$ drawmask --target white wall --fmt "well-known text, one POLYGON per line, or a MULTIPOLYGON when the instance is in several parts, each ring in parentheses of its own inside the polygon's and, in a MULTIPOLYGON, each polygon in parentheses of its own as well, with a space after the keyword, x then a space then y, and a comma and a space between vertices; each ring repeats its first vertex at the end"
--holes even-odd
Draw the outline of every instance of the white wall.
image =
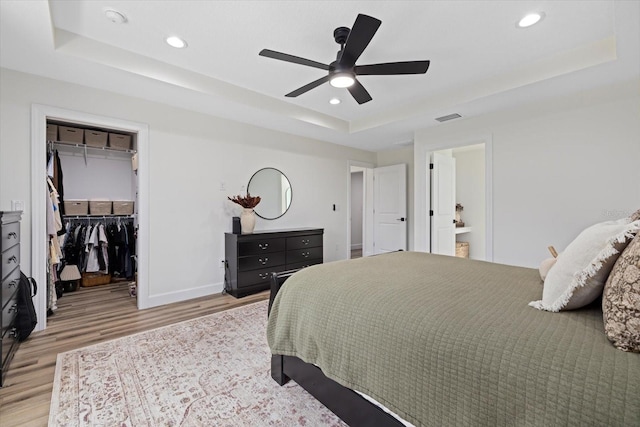
POLYGON ((484 145, 480 144, 452 150, 453 156, 456 160, 456 202, 462 204, 461 218, 466 227, 470 227, 472 232, 457 235, 457 241, 469 242, 469 255, 471 259, 485 260, 485 234, 486 230, 485 221, 486 216, 485 193, 485 154, 484 145))
MULTIPOLYGON (((584 227, 597 222, 626 216, 640 207, 640 97, 638 80, 628 84, 554 100, 545 104, 527 105, 516 111, 463 120, 415 132, 416 164, 429 146, 441 144, 445 140, 478 140, 489 134, 492 139, 492 152, 491 156, 493 180, 493 243, 494 261, 508 264, 537 267, 542 259, 548 257, 547 246, 552 245, 562 251, 584 227)), ((416 179, 417 185, 421 185, 423 171, 416 179)))
POLYGON ((332 204, 347 205, 348 160, 375 163, 375 154, 268 130, 156 103, 4 69, 0 69, 0 209, 9 210, 13 199, 24 200, 26 204, 23 216, 21 254, 24 272, 31 271, 30 140, 31 103, 41 104, 103 116, 149 124, 149 212, 150 216, 149 293, 151 300, 160 303, 183 299, 190 289, 216 292, 222 289, 223 273, 220 262, 224 257, 224 232, 231 231, 231 217, 239 213, 237 207, 226 200, 227 196, 243 192, 252 174, 262 167, 275 167, 287 175, 293 187, 293 203, 286 215, 275 221, 257 219, 256 230, 304 227, 320 227, 325 229, 325 261, 348 258, 346 227, 347 209, 332 211, 332 204), (222 182, 227 190, 219 190, 222 182))
POLYGON ((136 190, 135 174, 132 170, 131 154, 111 151, 108 157, 98 151, 87 150, 86 165, 82 149, 70 148, 58 148, 63 177, 64 191, 64 199, 90 199, 123 200, 135 200, 136 190), (107 176, 109 179, 100 179, 107 176))

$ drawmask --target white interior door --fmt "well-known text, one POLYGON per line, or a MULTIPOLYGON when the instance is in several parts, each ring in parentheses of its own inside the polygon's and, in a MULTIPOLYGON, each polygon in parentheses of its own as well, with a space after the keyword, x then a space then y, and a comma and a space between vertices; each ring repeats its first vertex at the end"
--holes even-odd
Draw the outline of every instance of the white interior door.
POLYGON ((398 164, 374 169, 374 254, 401 250, 406 250, 407 240, 406 195, 406 164, 398 164))
POLYGON ((455 235, 455 179, 456 175, 455 158, 434 152, 433 157, 431 204, 433 214, 431 217, 431 253, 455 256, 455 244, 456 240, 455 235))

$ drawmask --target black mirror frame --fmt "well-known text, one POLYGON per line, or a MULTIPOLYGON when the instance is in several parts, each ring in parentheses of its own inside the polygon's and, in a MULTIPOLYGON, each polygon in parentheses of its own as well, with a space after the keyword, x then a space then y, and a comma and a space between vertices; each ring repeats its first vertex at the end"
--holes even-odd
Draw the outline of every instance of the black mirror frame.
POLYGON ((250 194, 250 186, 251 182, 256 175, 260 172, 264 170, 270 169, 274 170, 278 172, 288 180, 289 186, 291 194, 291 199, 289 204, 283 213, 276 217, 269 218, 261 215, 254 209, 254 213, 259 217, 266 220, 274 220, 280 218, 287 213, 290 208, 293 201, 293 191, 291 182, 287 176, 283 172, 276 168, 270 167, 265 167, 256 171, 251 177, 247 185, 247 193, 250 194))

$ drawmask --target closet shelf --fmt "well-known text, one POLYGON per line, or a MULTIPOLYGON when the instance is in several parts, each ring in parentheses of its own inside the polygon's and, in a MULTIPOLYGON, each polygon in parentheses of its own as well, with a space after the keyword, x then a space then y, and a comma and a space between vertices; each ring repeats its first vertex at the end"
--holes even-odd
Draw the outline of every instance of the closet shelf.
POLYGON ((86 149, 91 150, 110 151, 108 152, 124 153, 135 154, 136 150, 127 149, 125 150, 115 149, 107 147, 95 147, 84 144, 50 140, 48 142, 57 146, 72 147, 86 149))
POLYGON ((130 219, 135 218, 137 214, 127 215, 119 215, 112 214, 108 215, 61 215, 65 219, 130 219))

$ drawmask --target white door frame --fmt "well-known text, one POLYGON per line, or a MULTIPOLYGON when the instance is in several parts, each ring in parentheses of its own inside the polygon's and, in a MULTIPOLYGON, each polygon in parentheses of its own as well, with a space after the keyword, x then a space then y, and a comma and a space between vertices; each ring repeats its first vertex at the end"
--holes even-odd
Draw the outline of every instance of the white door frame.
POLYGON ((485 261, 493 261, 493 230, 492 157, 492 134, 472 138, 454 139, 436 144, 425 144, 419 143, 414 145, 414 215, 415 219, 414 226, 414 251, 430 252, 430 218, 428 213, 431 208, 430 193, 431 179, 428 166, 433 152, 443 150, 479 144, 484 144, 485 148, 485 199, 486 203, 485 256, 485 261))
MULTIPOLYGON (((363 177, 363 194, 364 198, 363 205, 363 228, 362 257, 373 255, 373 175, 372 171, 375 166, 372 164, 358 161, 350 160, 347 166, 348 171, 347 194, 347 200, 346 204, 347 208, 347 247, 350 252, 351 244, 351 173, 352 167, 357 167, 364 168, 363 177)), ((349 251, 347 259, 351 258, 349 251)))
POLYGON ((137 308, 142 309, 149 307, 148 277, 149 255, 149 129, 147 124, 133 122, 44 105, 33 104, 31 110, 31 275, 40 286, 40 292, 36 295, 34 303, 39 321, 36 327, 37 331, 46 329, 47 319, 46 255, 47 251, 46 220, 46 120, 52 119, 137 133, 137 148, 139 165, 138 172, 138 191, 137 273, 137 308))

